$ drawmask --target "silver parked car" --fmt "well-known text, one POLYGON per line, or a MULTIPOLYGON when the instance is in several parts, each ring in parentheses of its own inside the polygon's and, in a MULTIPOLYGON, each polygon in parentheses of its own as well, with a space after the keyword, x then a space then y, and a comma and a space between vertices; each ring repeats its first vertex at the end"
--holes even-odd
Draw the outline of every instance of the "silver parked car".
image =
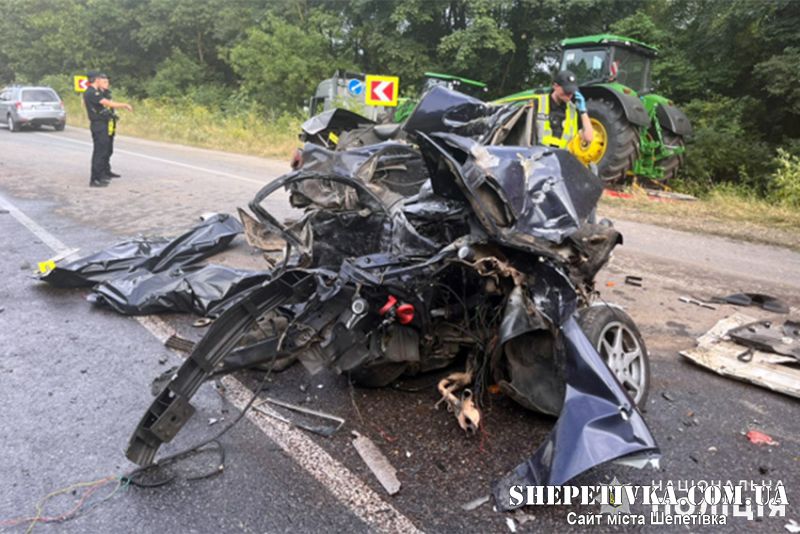
POLYGON ((57 131, 64 130, 66 122, 66 114, 63 102, 56 92, 51 87, 35 86, 10 86, 3 88, 0 92, 0 122, 5 122, 10 132, 17 132, 23 127, 29 126, 35 128, 45 125, 53 126, 57 131))

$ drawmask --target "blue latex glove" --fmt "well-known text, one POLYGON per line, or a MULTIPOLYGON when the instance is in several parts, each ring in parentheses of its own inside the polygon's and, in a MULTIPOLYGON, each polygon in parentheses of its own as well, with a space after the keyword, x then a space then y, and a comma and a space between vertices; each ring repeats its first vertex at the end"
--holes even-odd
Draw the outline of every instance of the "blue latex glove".
POLYGON ((587 109, 585 97, 577 90, 574 94, 574 98, 577 109, 581 114, 586 113, 587 109))

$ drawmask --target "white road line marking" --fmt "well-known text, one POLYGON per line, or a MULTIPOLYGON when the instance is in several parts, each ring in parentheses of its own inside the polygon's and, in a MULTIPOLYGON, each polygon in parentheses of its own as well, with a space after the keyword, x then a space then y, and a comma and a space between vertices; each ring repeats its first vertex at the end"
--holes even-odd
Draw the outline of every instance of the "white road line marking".
POLYGON ((25 227, 51 249, 58 254, 62 254, 72 250, 41 226, 26 215, 0 193, 0 207, 7 210, 17 221, 25 227))
MULTIPOLYGON (((381 532, 398 532, 411 533, 421 532, 409 519, 384 500, 348 469, 332 457, 321 447, 300 431, 254 410, 249 410, 246 417, 279 446, 299 465, 330 491, 333 496, 353 513, 372 528, 381 532)), ((245 406, 253 393, 231 375, 221 380, 226 388, 226 398, 240 410, 245 406)))
MULTIPOLYGON (((417 533, 421 532, 412 521, 380 496, 348 469, 302 432, 251 409, 245 416, 290 457, 329 491, 333 497, 375 531, 391 533, 400 532, 417 533)), ((55 252, 62 253, 70 249, 64 243, 26 215, 0 194, 0 207, 7 210, 18 221, 55 252)), ((240 410, 244 409, 254 393, 232 376, 227 376, 222 379, 226 389, 225 398, 240 410)), ((156 316, 134 317, 147 331, 162 343, 168 338, 172 330, 164 320, 156 316)))
MULTIPOLYGON (((115 148, 114 153, 119 153, 139 157, 145 159, 207 173, 226 177, 258 185, 263 187, 269 179, 259 180, 245 177, 225 172, 179 162, 172 160, 161 158, 127 150, 115 148)), ((37 135, 48 137, 61 141, 66 141, 87 146, 92 146, 92 143, 77 140, 66 137, 41 132, 37 135)))

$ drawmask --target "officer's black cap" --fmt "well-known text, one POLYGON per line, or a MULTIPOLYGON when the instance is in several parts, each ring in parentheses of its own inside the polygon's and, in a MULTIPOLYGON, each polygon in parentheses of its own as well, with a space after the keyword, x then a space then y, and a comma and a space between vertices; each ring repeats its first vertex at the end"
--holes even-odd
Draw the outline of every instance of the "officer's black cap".
POLYGON ((561 86, 565 92, 570 94, 574 93, 578 90, 577 79, 574 73, 568 70, 561 70, 555 77, 553 81, 557 84, 561 86))
POLYGON ((90 71, 87 73, 87 77, 89 81, 89 82, 93 82, 95 79, 100 78, 108 79, 108 75, 102 72, 96 71, 90 71))

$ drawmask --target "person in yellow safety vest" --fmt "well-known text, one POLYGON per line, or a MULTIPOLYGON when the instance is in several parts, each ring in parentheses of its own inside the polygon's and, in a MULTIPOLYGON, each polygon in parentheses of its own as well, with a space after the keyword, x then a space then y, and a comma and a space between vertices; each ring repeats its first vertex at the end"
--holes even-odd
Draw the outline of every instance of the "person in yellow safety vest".
POLYGON ((585 143, 591 143, 594 133, 590 119, 587 112, 585 99, 579 91, 575 74, 568 70, 562 70, 553 78, 552 93, 541 95, 536 95, 536 112, 537 138, 538 144, 560 148, 565 148, 580 129, 581 140, 585 143), (580 128, 578 122, 580 118, 580 128))

